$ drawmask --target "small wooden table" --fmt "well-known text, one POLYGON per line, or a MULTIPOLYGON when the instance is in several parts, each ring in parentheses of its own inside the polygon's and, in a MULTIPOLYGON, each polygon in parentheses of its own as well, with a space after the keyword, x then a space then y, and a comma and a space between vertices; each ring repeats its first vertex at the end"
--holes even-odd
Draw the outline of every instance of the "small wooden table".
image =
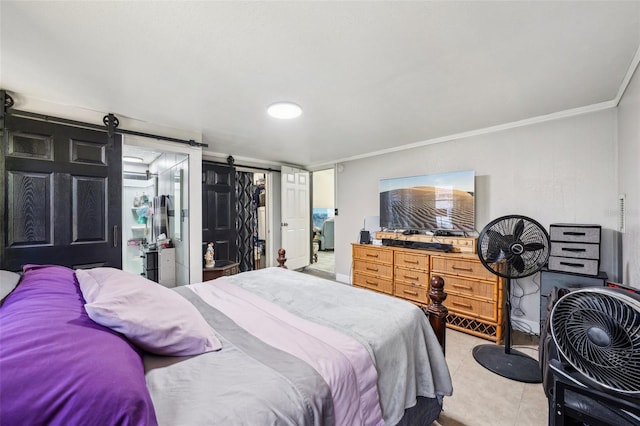
POLYGON ((213 267, 207 268, 203 268, 203 281, 213 280, 222 276, 228 276, 237 274, 239 271, 239 263, 228 260, 216 260, 213 267))

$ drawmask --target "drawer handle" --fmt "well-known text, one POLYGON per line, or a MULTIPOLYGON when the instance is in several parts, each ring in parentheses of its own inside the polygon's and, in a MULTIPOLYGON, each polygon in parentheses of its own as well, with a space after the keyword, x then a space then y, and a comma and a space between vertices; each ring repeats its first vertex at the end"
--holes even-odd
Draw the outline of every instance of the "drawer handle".
POLYGON ((372 282, 368 280, 365 280, 366 284, 376 286, 378 286, 378 283, 376 282, 372 282))
POLYGON ((407 260, 405 259, 404 263, 413 264, 419 264, 419 261, 407 260))
POLYGON ((404 275, 404 276, 405 279, 416 280, 416 281, 420 278, 417 276, 410 276, 404 275))
POLYGON ((451 285, 455 288, 470 290, 474 289, 470 286, 468 286, 462 285, 456 284, 451 285))
POLYGON ((559 262, 561 265, 575 267, 584 267, 584 265, 579 263, 563 262, 559 262))
POLYGON ((465 304, 457 302, 456 303, 455 301, 451 303, 455 306, 457 306, 462 307, 470 309, 472 308, 472 306, 468 304, 465 304))
POLYGON ((468 268, 458 267, 454 265, 452 265, 451 269, 455 270, 471 272, 474 270, 472 268, 468 268))
POLYGON ((584 236, 587 234, 583 232, 569 231, 565 231, 567 232, 563 232, 563 235, 574 236, 584 236))
POLYGON ((573 252, 586 252, 586 249, 580 248, 563 248, 560 250, 564 251, 573 252))
POLYGON ((376 268, 366 267, 366 270, 371 271, 378 272, 378 268, 376 268))
POLYGON ((409 294, 414 296, 418 296, 418 293, 414 291, 404 290, 403 291, 404 293, 409 294))
POLYGON ((379 256, 378 254, 374 254, 366 253, 366 256, 369 257, 378 258, 379 256))

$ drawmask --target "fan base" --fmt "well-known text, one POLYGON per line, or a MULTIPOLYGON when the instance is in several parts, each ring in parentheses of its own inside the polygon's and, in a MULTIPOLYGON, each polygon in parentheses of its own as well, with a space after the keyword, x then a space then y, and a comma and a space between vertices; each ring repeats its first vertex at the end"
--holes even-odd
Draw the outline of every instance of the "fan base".
POLYGON ((541 370, 538 361, 519 351, 512 349, 506 354, 504 346, 487 344, 474 347, 472 352, 475 359, 480 365, 497 374, 512 380, 528 383, 542 383, 541 370))

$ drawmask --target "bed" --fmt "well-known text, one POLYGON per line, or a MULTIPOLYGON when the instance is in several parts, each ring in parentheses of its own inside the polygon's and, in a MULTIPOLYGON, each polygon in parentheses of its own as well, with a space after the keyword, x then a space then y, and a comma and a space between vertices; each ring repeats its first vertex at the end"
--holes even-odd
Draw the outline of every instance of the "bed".
POLYGON ((429 425, 440 413, 443 396, 452 395, 452 384, 443 352, 423 310, 405 301, 282 268, 267 268, 169 290, 138 276, 107 267, 78 271, 54 265, 26 265, 19 283, 0 305, 0 422, 6 424, 245 425, 429 425))

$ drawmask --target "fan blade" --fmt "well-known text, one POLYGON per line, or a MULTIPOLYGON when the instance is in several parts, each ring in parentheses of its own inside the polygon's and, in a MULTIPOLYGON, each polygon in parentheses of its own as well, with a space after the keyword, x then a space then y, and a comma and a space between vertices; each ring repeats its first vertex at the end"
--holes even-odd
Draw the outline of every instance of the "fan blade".
POLYGON ((511 266, 512 266, 520 273, 524 272, 525 265, 524 261, 520 255, 514 255, 511 261, 511 266))
POLYGON ((528 243, 524 245, 524 250, 527 251, 535 251, 540 250, 545 248, 545 245, 541 243, 528 243))
POLYGON ((492 230, 488 230, 486 234, 488 237, 487 250, 485 258, 489 263, 494 263, 499 261, 503 257, 503 253, 509 248, 509 244, 505 237, 501 234, 496 231, 492 230))
POLYGON ((514 242, 520 240, 520 238, 524 230, 524 220, 520 219, 516 224, 514 228, 513 235, 514 242))
POLYGON ((493 246, 489 245, 485 258, 488 263, 495 263, 499 261, 503 256, 502 254, 503 252, 500 248, 496 246, 492 247, 493 246))
POLYGON ((504 251, 508 249, 512 242, 510 238, 501 234, 498 232, 490 229, 486 233, 489 237, 489 246, 498 247, 504 251))

